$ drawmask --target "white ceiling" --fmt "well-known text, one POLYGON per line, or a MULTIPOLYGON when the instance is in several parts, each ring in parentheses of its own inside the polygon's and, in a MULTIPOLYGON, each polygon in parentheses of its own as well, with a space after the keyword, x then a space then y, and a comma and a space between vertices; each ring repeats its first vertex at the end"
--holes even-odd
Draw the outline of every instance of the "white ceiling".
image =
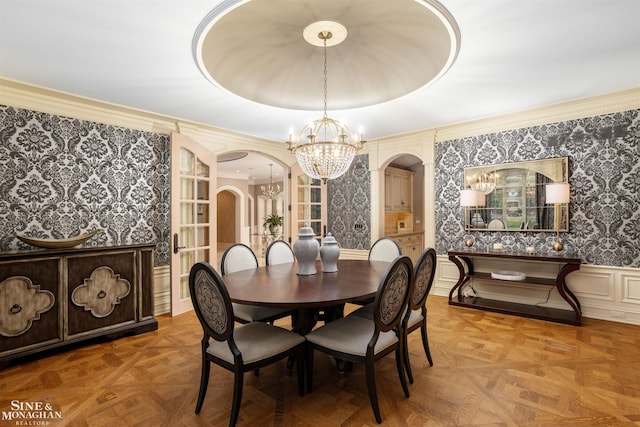
MULTIPOLYGON (((290 128, 298 129, 321 114, 321 106, 315 111, 296 110, 269 106, 246 100, 212 84, 200 71, 193 57, 192 46, 198 26, 214 8, 235 2, 228 0, 92 0, 0 0, 0 76, 69 93, 278 141, 286 140, 290 128)), ((339 111, 329 111, 330 116, 364 129, 366 139, 371 139, 512 112, 574 99, 640 87, 640 0, 441 0, 460 28, 460 50, 449 72, 434 83, 395 100, 372 106, 339 111)), ((366 9, 370 1, 355 0, 348 4, 366 9)), ((255 56, 268 55, 268 51, 258 51, 255 56)), ((402 70, 397 70, 397 78, 403 79, 402 70)))

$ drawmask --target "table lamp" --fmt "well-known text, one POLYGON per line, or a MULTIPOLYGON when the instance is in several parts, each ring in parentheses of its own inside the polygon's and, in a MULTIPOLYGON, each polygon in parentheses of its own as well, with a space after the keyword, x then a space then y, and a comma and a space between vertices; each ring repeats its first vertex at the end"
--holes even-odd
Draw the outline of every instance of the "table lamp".
POLYGON ((551 184, 547 184, 545 188, 546 204, 555 204, 554 215, 554 227, 556 231, 556 240, 553 244, 553 249, 558 252, 562 251, 564 247, 559 237, 559 231, 561 220, 559 213, 562 213, 562 204, 567 204, 570 200, 570 187, 568 183, 555 183, 551 184))
POLYGON ((467 238, 464 243, 467 248, 473 247, 474 242, 470 235, 471 221, 467 226, 467 208, 476 206, 476 214, 477 212, 477 206, 485 206, 485 193, 481 191, 470 189, 464 189, 460 191, 460 206, 465 208, 464 223, 467 230, 467 238))

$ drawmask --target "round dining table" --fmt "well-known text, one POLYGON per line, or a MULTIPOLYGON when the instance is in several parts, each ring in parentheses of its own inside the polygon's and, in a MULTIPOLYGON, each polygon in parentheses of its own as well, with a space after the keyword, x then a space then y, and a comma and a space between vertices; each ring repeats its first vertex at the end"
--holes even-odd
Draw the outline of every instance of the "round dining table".
POLYGON ((296 311, 293 317, 293 330, 304 335, 312 330, 317 321, 320 310, 327 311, 337 307, 339 312, 346 303, 374 297, 378 289, 380 282, 389 266, 388 262, 362 260, 338 260, 338 272, 322 272, 322 264, 318 261, 316 265, 317 273, 312 275, 297 275, 297 263, 280 264, 235 272, 222 276, 232 301, 236 303, 259 306, 286 308, 296 311))

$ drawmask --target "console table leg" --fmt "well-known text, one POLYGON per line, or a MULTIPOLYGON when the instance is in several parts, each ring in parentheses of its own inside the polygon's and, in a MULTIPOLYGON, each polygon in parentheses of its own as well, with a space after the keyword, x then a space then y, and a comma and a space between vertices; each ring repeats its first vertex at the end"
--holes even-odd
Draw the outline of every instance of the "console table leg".
POLYGON ((467 266, 469 273, 472 274, 473 272, 473 265, 469 259, 464 257, 462 259, 455 256, 450 256, 449 259, 451 261, 457 266, 459 273, 459 277, 458 281, 451 290, 449 294, 449 304, 453 299, 456 292, 458 293, 455 298, 459 301, 461 297, 461 290, 462 286, 470 280, 471 276, 466 271, 464 266, 461 261, 461 259, 464 261, 467 266))
POLYGON ((580 266, 579 264, 565 264, 562 268, 558 274, 556 280, 556 287, 559 293, 562 297, 571 307, 575 313, 576 321, 581 322, 581 307, 579 302, 577 298, 567 286, 566 283, 566 276, 573 271, 579 270, 580 266))

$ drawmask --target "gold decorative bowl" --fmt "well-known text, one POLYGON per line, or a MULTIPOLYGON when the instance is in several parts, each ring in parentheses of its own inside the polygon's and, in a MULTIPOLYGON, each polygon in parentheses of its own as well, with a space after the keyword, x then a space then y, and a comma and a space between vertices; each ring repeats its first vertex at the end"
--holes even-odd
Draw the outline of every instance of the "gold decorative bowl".
POLYGON ((91 232, 81 234, 70 238, 62 239, 41 239, 18 235, 15 236, 20 240, 30 245, 37 247, 50 249, 69 248, 82 244, 97 234, 104 231, 103 229, 97 229, 91 232))

